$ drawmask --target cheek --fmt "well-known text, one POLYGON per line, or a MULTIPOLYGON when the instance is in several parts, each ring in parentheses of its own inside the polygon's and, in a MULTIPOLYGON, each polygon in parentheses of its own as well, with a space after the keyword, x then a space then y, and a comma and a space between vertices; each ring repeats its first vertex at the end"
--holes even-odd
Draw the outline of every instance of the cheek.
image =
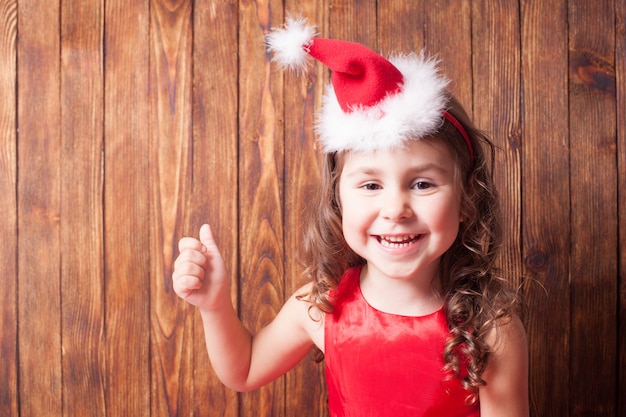
POLYGON ((342 220, 343 224, 350 224, 357 227, 367 222, 371 222, 374 217, 376 216, 377 212, 375 208, 375 201, 365 199, 357 193, 347 192, 343 194, 345 198, 340 199, 341 204, 342 220))
POLYGON ((342 203, 343 208, 342 213, 342 230, 346 241, 354 250, 354 245, 363 241, 366 237, 368 233, 367 232, 371 224, 372 218, 367 209, 367 206, 346 200, 342 203))
POLYGON ((342 226, 344 233, 344 235, 353 231, 359 227, 359 219, 362 217, 359 213, 359 208, 356 204, 352 204, 348 203, 342 204, 342 226))
POLYGON ((362 222, 360 222, 353 217, 344 217, 342 220, 342 231, 345 242, 352 252, 364 258, 366 254, 364 251, 368 241, 368 236, 367 229, 362 222))
POLYGON ((351 194, 350 190, 344 189, 340 186, 338 190, 338 194, 337 199, 340 209, 343 224, 351 219, 357 213, 359 209, 359 205, 356 201, 355 196, 351 194))
POLYGON ((462 221, 460 210, 458 203, 452 201, 440 204, 429 207, 428 214, 427 214, 432 223, 431 224, 439 229, 458 230, 462 221))

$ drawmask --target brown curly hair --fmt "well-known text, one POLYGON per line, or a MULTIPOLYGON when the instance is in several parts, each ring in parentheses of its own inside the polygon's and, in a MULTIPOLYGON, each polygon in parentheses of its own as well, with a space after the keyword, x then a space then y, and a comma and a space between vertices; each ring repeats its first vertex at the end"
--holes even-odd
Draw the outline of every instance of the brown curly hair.
MULTIPOLYGON (((451 96, 448 110, 466 129, 474 149, 474 159, 470 158, 466 143, 457 129, 445 119, 439 131, 434 135, 418 139, 426 141, 444 141, 456 159, 457 178, 461 191, 461 223, 459 233, 454 243, 440 259, 441 282, 445 301, 445 308, 450 334, 443 351, 444 371, 461 380, 463 387, 469 391, 468 403, 476 402, 479 387, 487 384, 481 377, 487 366, 490 352, 486 339, 491 330, 510 319, 516 314, 516 294, 505 279, 498 274, 495 264, 501 245, 501 226, 499 202, 492 175, 495 152, 494 145, 486 135, 475 128, 457 100, 451 96)), ((341 154, 332 153, 322 156, 321 186, 308 215, 308 227, 305 231, 301 256, 305 275, 313 283, 309 293, 301 296, 322 312, 329 313, 334 309, 328 293, 337 286, 342 275, 349 268, 367 262, 352 251, 343 238, 338 186, 344 159, 341 154)), ((324 357, 319 351, 318 358, 324 357)))

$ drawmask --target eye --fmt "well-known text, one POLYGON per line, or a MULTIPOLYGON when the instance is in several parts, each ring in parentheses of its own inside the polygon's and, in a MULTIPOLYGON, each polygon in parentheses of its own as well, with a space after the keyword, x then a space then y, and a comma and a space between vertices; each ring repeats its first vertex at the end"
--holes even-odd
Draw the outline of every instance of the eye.
POLYGON ((412 187, 413 189, 418 190, 426 190, 432 187, 433 186, 431 183, 424 181, 419 181, 415 183, 414 183, 412 187))
POLYGON ((361 188, 365 190, 371 191, 378 190, 382 188, 379 184, 373 183, 367 183, 361 186, 361 188))

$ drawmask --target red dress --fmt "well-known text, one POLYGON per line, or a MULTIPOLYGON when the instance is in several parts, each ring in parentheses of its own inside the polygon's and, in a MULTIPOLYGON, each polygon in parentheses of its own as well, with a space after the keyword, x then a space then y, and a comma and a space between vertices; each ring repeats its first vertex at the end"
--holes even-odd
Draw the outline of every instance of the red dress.
POLYGON ((479 417, 479 404, 466 405, 465 400, 469 392, 463 389, 458 378, 447 379, 442 370, 444 365, 442 354, 448 331, 444 309, 425 316, 415 317, 400 316, 379 311, 370 306, 361 293, 359 282, 361 267, 355 267, 346 272, 333 296, 335 307, 334 312, 325 316, 325 357, 330 417, 402 417, 406 416, 417 417, 479 417))

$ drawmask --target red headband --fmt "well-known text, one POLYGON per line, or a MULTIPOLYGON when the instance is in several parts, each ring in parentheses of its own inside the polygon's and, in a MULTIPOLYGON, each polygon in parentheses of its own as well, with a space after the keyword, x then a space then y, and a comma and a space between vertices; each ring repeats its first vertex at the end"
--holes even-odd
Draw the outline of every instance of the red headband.
POLYGON ((461 124, 452 114, 447 111, 443 111, 443 117, 455 126, 455 127, 463 137, 466 143, 469 153, 470 159, 473 163, 474 157, 474 152, 472 144, 468 134, 464 128, 461 124))

